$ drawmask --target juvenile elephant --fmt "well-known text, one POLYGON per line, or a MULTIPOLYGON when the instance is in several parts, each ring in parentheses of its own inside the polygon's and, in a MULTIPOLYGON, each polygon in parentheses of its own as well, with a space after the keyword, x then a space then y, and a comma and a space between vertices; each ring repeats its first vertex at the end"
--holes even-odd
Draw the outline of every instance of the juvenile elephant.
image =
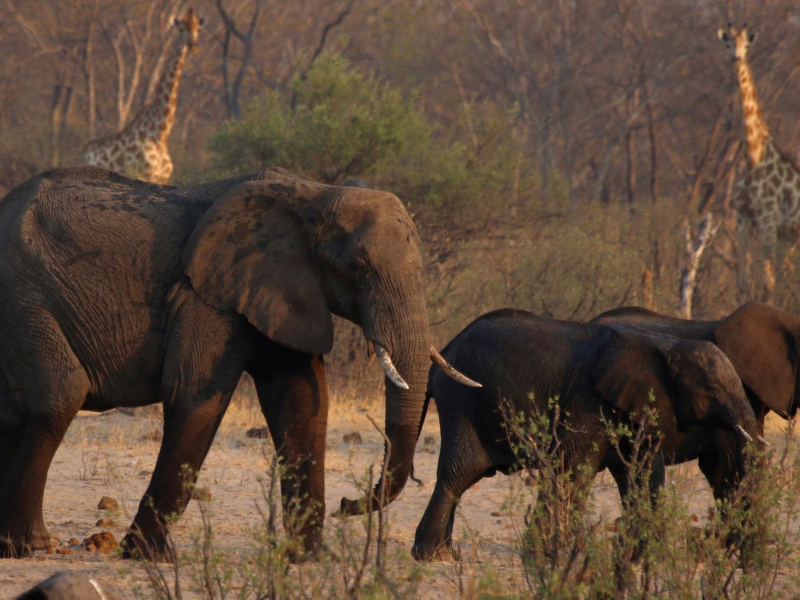
MULTIPOLYGON (((441 447, 435 489, 417 530, 412 553, 418 560, 441 560, 450 557, 455 509, 462 494, 476 482, 499 471, 506 474, 519 466, 504 427, 499 401, 508 401, 514 412, 547 414, 549 400, 557 397, 562 417, 559 427, 563 465, 574 473, 577 467, 585 465, 595 473, 611 445, 601 415, 608 419, 634 419, 648 403, 651 390, 658 413, 658 429, 667 434, 693 426, 722 427, 736 431, 743 440, 754 438, 758 427, 740 382, 728 360, 713 344, 650 334, 635 327, 593 325, 542 318, 521 310, 502 309, 479 317, 454 338, 441 354, 458 371, 483 383, 481 390, 451 385, 439 368, 430 368, 427 396, 435 398, 441 426, 441 447)), ((737 446, 736 461, 743 462, 744 441, 737 446)))
MULTIPOLYGON (((756 418, 759 435, 763 435, 765 418, 771 409, 785 419, 794 418, 800 401, 800 365, 797 360, 800 349, 800 320, 787 312, 769 305, 757 302, 751 302, 743 305, 721 321, 684 320, 659 314, 643 308, 625 307, 614 309, 598 315, 590 322, 604 324, 632 324, 645 329, 689 340, 701 340, 714 343, 729 359, 741 381, 756 418)), ((730 431, 716 430, 711 434, 703 430, 692 429, 687 432, 675 432, 665 437, 662 446, 665 463, 670 466, 698 458, 699 467, 709 481, 716 499, 721 499, 730 493, 739 474, 737 464, 732 461, 737 443, 735 436, 730 431)), ((609 463, 616 459, 609 455, 609 463)))
POLYGON ((51 170, 22 183, 0 202, 0 547, 0 556, 16 556, 51 545, 41 510, 49 464, 77 410, 99 411, 164 402, 164 435, 155 470, 125 542, 128 556, 135 550, 156 559, 169 558, 164 517, 183 513, 194 482, 242 372, 251 374, 275 445, 288 470, 281 483, 286 516, 294 506, 311 517, 292 533, 301 536, 306 553, 319 549, 324 515, 324 459, 328 399, 322 355, 331 350, 333 339, 332 312, 360 325, 386 372, 386 433, 391 442, 389 500, 400 493, 409 474, 423 408, 427 369, 431 358, 442 361, 432 348, 424 298, 418 234, 402 204, 393 194, 351 187, 329 187, 298 178, 280 169, 191 187, 167 187, 132 180, 96 167, 51 170))

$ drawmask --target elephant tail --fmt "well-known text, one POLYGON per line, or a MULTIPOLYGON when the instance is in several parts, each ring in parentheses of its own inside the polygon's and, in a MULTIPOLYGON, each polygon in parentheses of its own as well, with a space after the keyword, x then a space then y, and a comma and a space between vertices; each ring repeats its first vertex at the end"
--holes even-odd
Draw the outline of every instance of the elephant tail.
MULTIPOLYGON (((417 438, 418 442, 424 423, 427 413, 430 401, 432 397, 431 394, 430 389, 427 389, 424 400, 423 408, 418 431, 417 438)), ((423 481, 415 477, 415 470, 413 461, 412 461, 410 473, 410 478, 416 483, 420 486, 424 485, 423 481)))

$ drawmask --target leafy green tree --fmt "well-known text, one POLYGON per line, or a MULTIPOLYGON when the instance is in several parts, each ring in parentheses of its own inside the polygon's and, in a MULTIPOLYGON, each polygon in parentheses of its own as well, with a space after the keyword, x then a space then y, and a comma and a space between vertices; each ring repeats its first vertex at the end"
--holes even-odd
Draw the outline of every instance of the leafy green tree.
POLYGON ((246 108, 241 120, 226 122, 208 144, 215 155, 213 176, 222 176, 255 171, 267 165, 276 165, 328 184, 338 184, 348 177, 361 177, 373 188, 390 190, 417 208, 501 210, 531 187, 527 173, 534 172, 523 163, 522 141, 513 134, 512 112, 489 103, 462 105, 460 118, 451 124, 437 124, 417 101, 416 94, 404 95, 388 83, 350 67, 342 57, 331 56, 317 61, 305 74, 294 79, 287 90, 266 92, 253 100, 246 108))
POLYGON ((219 133, 210 139, 210 147, 217 155, 217 168, 229 172, 258 169, 265 165, 279 165, 325 183, 337 184, 349 175, 366 175, 382 169, 389 162, 427 144, 429 140, 429 127, 420 111, 415 108, 415 96, 405 97, 372 75, 366 75, 354 69, 349 69, 345 60, 334 56, 317 61, 303 77, 296 77, 285 92, 271 91, 259 96, 247 107, 241 120, 227 122, 219 133))

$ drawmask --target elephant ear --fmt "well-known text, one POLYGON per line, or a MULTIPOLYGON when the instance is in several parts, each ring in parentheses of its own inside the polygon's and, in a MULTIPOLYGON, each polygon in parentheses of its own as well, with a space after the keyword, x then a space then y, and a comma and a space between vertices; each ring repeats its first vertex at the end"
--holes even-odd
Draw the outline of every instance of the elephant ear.
POLYGON ((650 336, 642 330, 642 335, 612 328, 602 333, 591 360, 589 370, 592 383, 596 392, 608 403, 619 410, 628 413, 636 413, 633 418, 639 423, 643 418, 643 410, 649 406, 657 410, 661 426, 667 426, 662 420, 666 417, 674 420, 674 413, 666 383, 666 359, 656 344, 650 342, 650 336), (654 403, 648 401, 652 392, 654 403))
POLYGON ((311 243, 301 218, 290 201, 297 193, 297 188, 281 183, 262 181, 246 183, 233 189, 215 202, 202 218, 191 236, 184 253, 184 267, 193 287, 204 301, 220 310, 232 310, 245 316, 260 332, 279 343, 299 351, 320 354, 330 352, 333 342, 333 323, 325 299, 321 277, 314 262, 311 243))
POLYGON ((789 314, 768 305, 753 302, 743 305, 723 321, 715 331, 715 343, 729 359, 744 385, 748 388, 770 409, 783 416, 793 416, 797 409, 795 398, 798 373, 797 354, 797 340, 792 331, 797 329, 797 320, 789 314), (795 328, 790 327, 786 320, 795 321, 795 328))

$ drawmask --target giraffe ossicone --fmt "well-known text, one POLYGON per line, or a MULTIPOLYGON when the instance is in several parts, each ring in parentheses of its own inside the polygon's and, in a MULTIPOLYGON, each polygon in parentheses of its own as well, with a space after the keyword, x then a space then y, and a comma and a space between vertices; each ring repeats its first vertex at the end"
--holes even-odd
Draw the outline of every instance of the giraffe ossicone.
POLYGON ((90 142, 84 147, 85 164, 106 168, 139 179, 162 184, 167 183, 173 171, 173 164, 168 151, 167 141, 174 122, 179 82, 186 54, 189 49, 196 53, 197 38, 204 19, 198 19, 190 8, 182 19, 175 19, 174 24, 179 30, 178 42, 165 66, 154 93, 152 102, 143 107, 122 131, 90 142))

